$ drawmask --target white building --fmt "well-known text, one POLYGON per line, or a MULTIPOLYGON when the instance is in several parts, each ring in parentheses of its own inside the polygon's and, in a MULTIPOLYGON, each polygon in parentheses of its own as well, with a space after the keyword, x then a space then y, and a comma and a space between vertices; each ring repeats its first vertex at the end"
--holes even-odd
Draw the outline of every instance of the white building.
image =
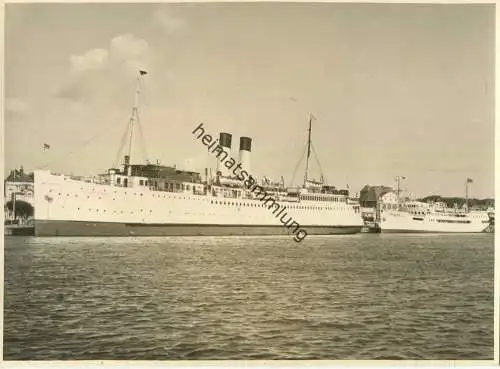
POLYGON ((398 207, 398 199, 397 195, 394 191, 390 191, 381 195, 378 200, 379 200, 380 210, 396 210, 398 207))

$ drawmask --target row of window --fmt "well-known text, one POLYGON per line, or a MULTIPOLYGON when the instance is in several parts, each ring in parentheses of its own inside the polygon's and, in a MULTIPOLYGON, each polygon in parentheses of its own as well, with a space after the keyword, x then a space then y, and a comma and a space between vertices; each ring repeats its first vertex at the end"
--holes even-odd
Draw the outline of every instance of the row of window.
MULTIPOLYGON (((97 213, 107 213, 107 210, 103 208, 101 212, 99 208, 88 208, 89 213, 90 212, 94 211, 97 213)), ((122 210, 120 211, 116 210, 111 213, 116 214, 124 214, 124 211, 122 210)), ((144 213, 144 209, 139 209, 139 211, 137 212, 144 213)), ((78 206, 77 211, 81 211, 81 208, 79 207, 78 206)), ((135 213, 132 211, 129 213, 132 215, 135 213)), ((149 210, 149 213, 152 213, 152 210, 149 210)), ((332 210, 332 208, 328 208, 331 210, 332 210)), ((264 205, 260 205, 261 207, 264 205)), ((325 209, 327 208, 322 208, 325 209)))
MULTIPOLYGON (((286 204, 286 209, 315 210, 342 210, 340 211, 349 210, 353 209, 355 213, 359 213, 359 209, 342 207, 338 208, 328 207, 306 206, 298 205, 292 205, 286 204)), ((267 205, 263 203, 255 204, 257 203, 246 203, 236 202, 224 201, 212 200, 210 204, 230 206, 249 207, 265 207, 269 208, 270 205, 267 205)), ((80 210, 79 206, 76 210, 80 210)), ((144 209, 140 209, 141 213, 144 209)), ((113 198, 114 202, 117 199, 113 198)), ((100 211, 97 208, 96 211, 100 211)), ((89 207, 89 212, 91 209, 89 207)), ((106 210, 103 211, 106 212, 106 210)))
POLYGON ((344 204, 347 200, 346 198, 332 197, 328 197, 316 196, 304 195, 306 196, 301 196, 302 201, 303 200, 310 201, 318 201, 337 202, 344 202, 344 204))
MULTIPOLYGON (((268 207, 273 204, 269 204, 259 203, 261 204, 252 203, 225 201, 211 200, 211 204, 219 205, 223 205, 245 207, 268 207)), ((286 204, 286 209, 299 209, 303 210, 307 209, 312 210, 342 210, 349 209, 351 208, 342 207, 338 208, 328 207, 308 206, 298 205, 294 205, 286 204)))
MULTIPOLYGON (((168 191, 174 192, 175 189, 181 191, 185 190, 202 191, 202 186, 199 186, 174 182, 176 183, 167 182, 163 182, 163 190, 168 191)), ((151 186, 155 190, 160 190, 162 182, 158 183, 157 181, 151 181, 139 179, 139 185, 148 187, 151 186)), ((125 177, 122 183, 119 176, 115 182, 119 185, 123 184, 124 187, 127 187, 128 183, 125 177)))
POLYGON ((427 212, 419 211, 411 211, 410 213, 414 215, 425 215, 426 213, 427 212))
MULTIPOLYGON (((448 223, 465 224, 469 224, 472 222, 469 220, 460 220, 442 219, 432 219, 432 218, 428 220, 431 222, 448 223)), ((423 218, 417 217, 413 217, 413 220, 422 221, 425 219, 423 218)), ((483 223, 489 223, 489 221, 483 221, 483 223)))
MULTIPOLYGON (((94 211, 98 213, 100 212, 99 208, 88 208, 89 213, 90 212, 94 211)), ((125 214, 124 213, 123 209, 122 211, 114 211, 111 213, 115 214, 119 214, 117 213, 123 214, 125 214)), ((107 211, 108 210, 104 209, 103 208, 102 213, 106 213, 107 211)), ((140 209, 139 213, 140 212, 143 213, 144 211, 144 209, 140 209)), ((78 206, 77 211, 79 211, 82 209, 79 207, 78 206)), ((135 213, 132 211, 129 213, 132 215, 135 213)), ((152 213, 152 210, 149 210, 149 213, 152 213)))
POLYGON ((436 221, 440 223, 453 223, 468 224, 472 222, 469 220, 451 220, 445 219, 447 220, 441 219, 437 219, 436 221))
MULTIPOLYGON (((186 190, 190 191, 192 190, 194 194, 202 195, 206 195, 205 191, 199 186, 186 184, 176 183, 164 183, 164 189, 160 190, 157 183, 153 183, 150 181, 142 179, 138 181, 140 186, 154 186, 154 188, 150 188, 155 192, 180 192, 186 190)), ((346 203, 347 198, 343 197, 329 197, 331 198, 320 196, 304 195, 300 198, 305 201, 314 201, 333 202, 337 202, 346 203)), ((128 187, 128 182, 127 178, 123 178, 123 182, 119 176, 116 181, 117 185, 123 185, 123 187, 128 187)), ((232 196, 228 195, 227 197, 236 197, 235 195, 238 194, 237 197, 241 196, 241 191, 233 190, 232 196)), ((88 188, 94 192, 95 192, 95 188, 88 188)), ((103 192, 107 192, 105 188, 102 188, 103 192)), ((115 189, 113 193, 118 193, 115 189)), ((83 186, 79 189, 84 190, 83 186)), ((156 196, 161 197, 161 194, 156 196)), ((53 192, 50 189, 49 192, 53 192)), ((135 192, 134 195, 138 195, 135 192)), ((141 193, 140 196, 144 196, 141 193)))
POLYGON ((382 209, 389 210, 394 210, 398 208, 398 205, 396 204, 382 204, 381 207, 382 209))
MULTIPOLYGON (((245 206, 254 207, 263 207, 263 204, 234 202, 228 201, 222 201, 212 200, 211 202, 212 204, 229 205, 245 206)), ((288 205, 287 208, 300 209, 326 210, 333 210, 332 207, 305 206, 301 205, 288 205)), ((173 199, 184 200, 205 200, 205 198, 188 197, 182 196, 184 197, 173 197, 173 199)), ((153 194, 152 197, 155 198, 170 198, 170 196, 158 194, 157 195, 153 194)), ((134 197, 138 195, 142 197, 144 193, 133 193, 134 197)), ((70 193, 66 193, 66 197, 70 197, 70 193)), ((74 197, 76 198, 79 196, 75 193, 74 197)), ((98 199, 100 200, 103 198, 99 195, 98 199)), ((61 191, 57 195, 62 196, 61 191)), ((87 199, 90 199, 90 195, 87 195, 87 199)), ((113 201, 116 201, 116 198, 113 198, 113 201)), ((48 192, 52 192, 51 188, 48 192)), ((124 195, 127 195, 126 191, 124 195)))
MULTIPOLYGON (((470 221, 454 220, 449 220, 433 219, 429 219, 430 222, 448 223, 463 223, 463 224, 467 223, 471 223, 470 221)), ((419 221, 423 221, 425 219, 423 218, 413 217, 413 220, 419 221)))
MULTIPOLYGON (((262 207, 267 207, 267 205, 261 204, 253 204, 239 203, 229 202, 217 201, 213 201, 210 203, 214 204, 230 206, 235 206, 262 207)), ((306 210, 304 209, 313 210, 346 210, 346 208, 341 208, 337 209, 330 207, 319 207, 297 206, 288 206, 285 208, 290 209, 297 209, 306 210)), ((140 212, 143 212, 143 209, 140 209, 140 212)), ((76 210, 80 210, 79 206, 76 210)), ((89 208, 89 212, 93 209, 89 208)), ((100 209, 96 209, 97 213, 100 209)), ((103 211, 106 212, 106 210, 103 211)), ((151 212, 151 210, 148 211, 151 212)), ((123 211, 120 212, 123 213, 123 211)), ((133 213, 132 211, 131 214, 133 213)))

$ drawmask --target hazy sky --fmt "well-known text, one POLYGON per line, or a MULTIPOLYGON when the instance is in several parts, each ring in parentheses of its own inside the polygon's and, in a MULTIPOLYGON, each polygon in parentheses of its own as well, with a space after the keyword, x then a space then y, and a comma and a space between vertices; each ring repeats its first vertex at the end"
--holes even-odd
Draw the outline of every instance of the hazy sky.
MULTIPOLYGON (((306 146, 308 112, 318 117, 313 126, 313 143, 325 175, 329 183, 357 191, 365 184, 394 185, 394 176, 407 176, 404 186, 418 195, 438 194, 463 196, 466 176, 474 178, 469 194, 474 197, 493 197, 494 189, 494 5, 478 5, 257 3, 235 4, 186 3, 180 4, 6 4, 5 93, 6 171, 22 164, 28 171, 46 165, 50 170, 89 175, 114 165, 134 100, 135 76, 138 67, 149 71, 143 82, 140 109, 141 125, 148 159, 199 171, 216 163, 200 142, 194 140, 191 132, 201 121, 213 136, 222 131, 232 132, 235 157, 240 136, 253 137, 252 173, 290 180, 306 146), (42 143, 52 146, 44 152, 42 143)), ((138 130, 131 162, 143 161, 144 157, 138 130)), ((319 179, 319 167, 312 157, 311 176, 319 179)), ((303 161, 294 181, 299 183, 303 176, 303 161)))

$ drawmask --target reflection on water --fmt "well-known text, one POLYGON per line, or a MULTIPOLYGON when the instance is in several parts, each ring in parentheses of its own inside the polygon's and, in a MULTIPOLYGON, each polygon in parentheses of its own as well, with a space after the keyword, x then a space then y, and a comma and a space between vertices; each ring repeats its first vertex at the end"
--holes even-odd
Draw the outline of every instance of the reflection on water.
POLYGON ((493 281, 494 239, 492 235, 366 235, 310 237, 299 245, 288 237, 98 238, 7 238, 5 246, 4 360, 129 359, 150 360, 219 359, 493 359, 493 281))

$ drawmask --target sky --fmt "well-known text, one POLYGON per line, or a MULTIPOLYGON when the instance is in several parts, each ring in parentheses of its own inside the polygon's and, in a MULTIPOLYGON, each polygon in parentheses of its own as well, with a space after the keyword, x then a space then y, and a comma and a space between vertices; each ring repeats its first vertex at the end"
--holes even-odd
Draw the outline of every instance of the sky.
POLYGON ((132 163, 149 161, 203 173, 206 167, 215 168, 215 160, 191 132, 201 123, 213 137, 222 131, 233 133, 233 157, 237 158, 239 136, 252 137, 252 173, 295 184, 302 183, 309 113, 313 113, 312 142, 318 158, 310 157, 310 177, 319 179, 321 172, 330 184, 357 192, 366 184, 395 186, 395 176, 406 176, 401 187, 417 196, 435 195, 464 196, 467 176, 475 180, 469 187, 470 197, 494 197, 494 5, 287 3, 76 4, 7 4, 5 15, 5 172, 22 164, 26 170, 44 169, 78 175, 91 175, 115 166, 126 151, 120 149, 134 101, 137 70, 149 71, 142 81, 139 109, 140 123, 135 128, 132 163))

